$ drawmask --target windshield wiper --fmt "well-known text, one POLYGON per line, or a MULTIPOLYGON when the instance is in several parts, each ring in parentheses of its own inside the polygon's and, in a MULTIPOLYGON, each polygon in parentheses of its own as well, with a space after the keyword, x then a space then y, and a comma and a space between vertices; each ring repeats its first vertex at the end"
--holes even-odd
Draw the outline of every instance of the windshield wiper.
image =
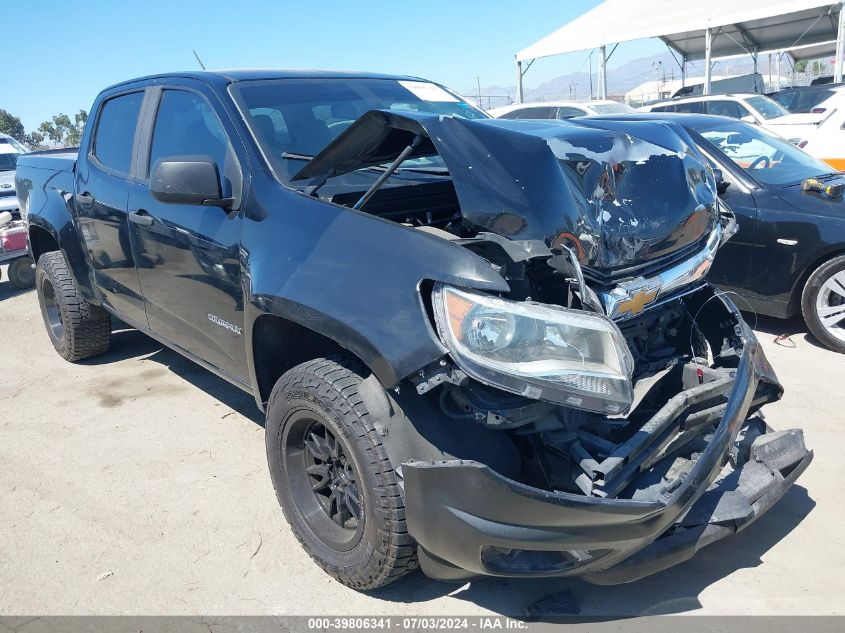
POLYGON ((296 153, 288 152, 282 152, 280 157, 287 159, 300 160, 304 160, 311 161, 315 156, 296 153))

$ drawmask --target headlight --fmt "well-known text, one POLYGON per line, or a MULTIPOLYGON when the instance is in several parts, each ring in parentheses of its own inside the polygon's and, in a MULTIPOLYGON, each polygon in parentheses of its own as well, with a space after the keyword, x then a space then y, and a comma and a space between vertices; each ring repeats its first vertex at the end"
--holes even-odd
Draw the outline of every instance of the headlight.
POLYGON ((487 295, 438 284, 433 295, 435 316, 440 336, 460 368, 470 376, 486 384, 534 399, 542 399, 577 408, 613 414, 626 411, 632 402, 633 394, 631 380, 633 361, 622 334, 612 321, 601 315, 542 304, 510 301, 487 295))

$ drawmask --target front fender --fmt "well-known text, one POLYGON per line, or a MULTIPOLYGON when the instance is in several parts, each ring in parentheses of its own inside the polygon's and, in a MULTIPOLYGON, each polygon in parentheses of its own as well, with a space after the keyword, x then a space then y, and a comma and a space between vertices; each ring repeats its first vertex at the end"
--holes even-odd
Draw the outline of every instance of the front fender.
MULTIPOLYGON (((425 281, 437 281, 484 290, 507 292, 508 285, 487 260, 447 240, 365 214, 296 193, 274 182, 255 178, 250 208, 265 209, 260 215, 245 218, 243 235, 246 303, 245 330, 247 345, 251 347, 253 322, 262 314, 273 314, 295 322, 330 339, 358 356, 387 389, 446 353, 428 319, 420 291, 425 281)), ((248 358, 253 358, 252 350, 248 348, 248 358)))

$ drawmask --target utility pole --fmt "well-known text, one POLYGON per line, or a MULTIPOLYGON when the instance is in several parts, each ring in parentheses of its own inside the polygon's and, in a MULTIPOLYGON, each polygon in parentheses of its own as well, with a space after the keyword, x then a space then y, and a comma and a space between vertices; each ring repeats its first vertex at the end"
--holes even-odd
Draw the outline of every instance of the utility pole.
POLYGON ((476 77, 477 81, 477 99, 478 107, 482 107, 481 99, 480 80, 479 76, 476 77))

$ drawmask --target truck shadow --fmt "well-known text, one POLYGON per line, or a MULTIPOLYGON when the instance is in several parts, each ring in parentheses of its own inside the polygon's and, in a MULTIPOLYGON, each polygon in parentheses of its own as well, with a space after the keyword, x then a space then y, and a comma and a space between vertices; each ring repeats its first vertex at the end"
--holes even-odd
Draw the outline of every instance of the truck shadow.
MULTIPOLYGON (((34 289, 31 288, 27 289, 18 289, 8 281, 0 281, 0 301, 30 292, 34 289)), ((2 276, 5 277, 5 272, 2 276)))
POLYGON ((668 570, 627 585, 596 586, 577 579, 515 579, 479 578, 460 584, 446 584, 428 580, 419 572, 373 594, 377 598, 393 602, 422 603, 448 595, 457 600, 464 600, 503 616, 550 622, 572 622, 620 619, 639 616, 684 613, 702 608, 698 595, 710 585, 744 568, 760 566, 762 556, 791 532, 816 505, 804 488, 796 485, 791 488, 773 508, 745 531, 703 549, 692 559, 668 570))
POLYGON ((119 322, 114 322, 110 350, 107 354, 79 362, 86 365, 107 365, 118 361, 143 358, 160 364, 179 377, 260 426, 264 427, 264 416, 258 408, 252 395, 247 393, 141 332, 123 325, 119 322))

